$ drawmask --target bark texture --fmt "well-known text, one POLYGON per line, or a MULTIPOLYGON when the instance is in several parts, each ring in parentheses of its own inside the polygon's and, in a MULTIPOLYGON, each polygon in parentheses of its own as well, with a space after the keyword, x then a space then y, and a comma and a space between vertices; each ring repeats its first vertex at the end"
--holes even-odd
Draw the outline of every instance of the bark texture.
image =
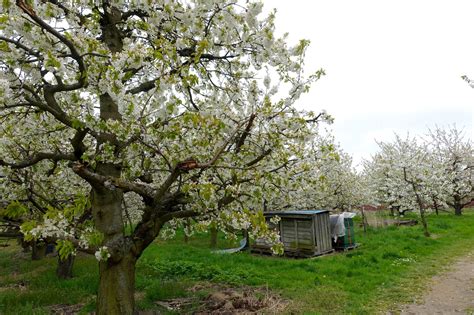
POLYGON ((136 260, 133 256, 129 255, 116 262, 110 260, 102 262, 99 265, 100 276, 99 289, 97 304, 97 315, 124 315, 135 314, 134 296, 135 282, 135 268, 136 260))
POLYGON ((69 279, 73 277, 73 272, 72 274, 75 257, 74 255, 69 255, 66 259, 61 259, 58 255, 58 263, 57 267, 56 272, 57 277, 61 279, 69 279))
POLYGON ((32 245, 32 260, 40 260, 44 258, 46 254, 46 244, 44 243, 40 243, 34 242, 32 245))
POLYGON ((217 248, 217 243, 218 231, 216 227, 211 227, 210 230, 210 247, 213 248, 217 248))
POLYGON ((454 205, 455 215, 460 216, 462 215, 462 208, 463 208, 461 204, 456 204, 454 205))
MULTIPOLYGON (((110 315, 120 314, 129 315, 135 313, 134 297, 136 257, 131 254, 130 246, 127 246, 127 240, 124 234, 123 213, 123 193, 120 189, 113 187, 106 187, 101 185, 93 187, 91 205, 96 228, 105 235, 103 244, 109 249, 111 257, 105 261, 99 262, 99 271, 100 277, 97 304, 97 314, 110 315)), ((102 33, 104 42, 113 54, 121 51, 123 47, 123 35, 118 28, 121 18, 121 12, 104 1, 104 13, 101 18, 102 33)), ((122 120, 117 104, 108 93, 100 95, 99 99, 100 105, 100 118, 104 120, 122 120)), ((96 172, 101 175, 121 178, 121 166, 110 163, 97 163, 96 172)), ((103 133, 97 137, 99 147, 102 143, 108 143, 115 146, 115 155, 120 155, 116 135, 103 133)))

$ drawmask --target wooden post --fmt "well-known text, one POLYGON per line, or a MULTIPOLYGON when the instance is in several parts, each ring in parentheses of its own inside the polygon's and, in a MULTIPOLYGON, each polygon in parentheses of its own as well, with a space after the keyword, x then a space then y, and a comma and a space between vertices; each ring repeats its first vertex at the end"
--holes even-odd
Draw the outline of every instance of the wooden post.
POLYGON ((364 206, 361 207, 361 212, 363 225, 364 233, 368 232, 367 231, 367 219, 365 215, 364 206))

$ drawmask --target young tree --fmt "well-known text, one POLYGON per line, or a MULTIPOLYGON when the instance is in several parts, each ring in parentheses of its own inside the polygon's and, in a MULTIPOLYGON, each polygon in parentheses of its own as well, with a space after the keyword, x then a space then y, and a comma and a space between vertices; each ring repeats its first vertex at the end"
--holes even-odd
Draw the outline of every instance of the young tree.
MULTIPOLYGON (((40 183, 55 163, 66 166, 90 188, 90 211, 93 218, 93 231, 83 237, 82 248, 95 253, 99 261, 100 279, 97 306, 97 314, 132 314, 136 262, 144 250, 155 238, 167 222, 189 217, 207 221, 211 218, 226 220, 234 226, 252 227, 254 234, 271 237, 260 213, 264 199, 272 195, 270 182, 280 182, 287 177, 284 172, 271 172, 288 163, 314 135, 313 125, 322 117, 296 110, 292 105, 323 72, 306 77, 303 73, 303 58, 308 42, 303 40, 295 47, 288 48, 284 39, 274 36, 274 13, 263 19, 258 17, 263 4, 251 1, 241 4, 233 1, 209 0, 179 1, 19 1, 14 2, 2 1, 0 20, 0 72, 1 136, 0 165, 5 169, 36 169, 40 183), (142 213, 140 220, 131 232, 124 228, 124 194, 132 192, 141 197, 142 213), (97 247, 89 236, 97 233, 103 238, 97 247), (16 149, 14 155, 4 151, 6 145, 16 149)), ((41 236, 46 227, 39 225, 34 232, 41 236)), ((57 237, 69 239, 68 235, 58 233, 57 237)))
POLYGON ((472 143, 469 139, 465 139, 462 131, 454 127, 447 129, 442 129, 438 127, 429 133, 429 142, 434 168, 442 170, 441 175, 446 197, 446 203, 454 209, 456 215, 462 215, 462 209, 474 199, 474 148, 472 143))

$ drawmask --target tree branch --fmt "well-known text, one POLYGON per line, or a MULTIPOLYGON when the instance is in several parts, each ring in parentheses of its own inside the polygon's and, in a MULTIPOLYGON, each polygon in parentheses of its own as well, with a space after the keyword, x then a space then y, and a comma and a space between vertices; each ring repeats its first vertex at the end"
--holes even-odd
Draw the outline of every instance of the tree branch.
POLYGON ((254 121, 256 117, 255 113, 252 113, 250 117, 246 127, 244 131, 238 140, 236 144, 235 153, 239 153, 241 148, 244 143, 246 139, 249 135, 254 121))
POLYGON ((13 169, 20 169, 28 167, 34 165, 43 160, 47 160, 58 161, 64 160, 75 161, 76 157, 72 154, 68 153, 56 153, 40 152, 35 155, 23 161, 16 163, 10 163, 0 160, 0 166, 7 166, 13 169))
POLYGON ((86 72, 86 66, 81 55, 80 55, 72 41, 69 40, 59 32, 39 17, 29 4, 24 0, 17 0, 16 5, 43 29, 57 38, 61 42, 68 47, 71 53, 71 57, 77 62, 80 74, 78 82, 69 85, 59 84, 51 87, 51 92, 68 91, 75 90, 81 88, 85 85, 86 81, 85 70, 86 72))
POLYGON ((266 157, 271 154, 273 150, 271 149, 266 149, 261 155, 257 157, 253 160, 247 163, 246 166, 249 167, 254 165, 258 163, 266 157))
POLYGON ((85 165, 81 163, 77 162, 72 164, 72 169, 74 172, 94 186, 106 187, 110 189, 117 188, 121 189, 125 192, 135 192, 140 195, 144 197, 151 198, 156 194, 153 188, 147 185, 139 183, 130 182, 122 179, 109 176, 104 176, 96 173, 92 171, 85 165))

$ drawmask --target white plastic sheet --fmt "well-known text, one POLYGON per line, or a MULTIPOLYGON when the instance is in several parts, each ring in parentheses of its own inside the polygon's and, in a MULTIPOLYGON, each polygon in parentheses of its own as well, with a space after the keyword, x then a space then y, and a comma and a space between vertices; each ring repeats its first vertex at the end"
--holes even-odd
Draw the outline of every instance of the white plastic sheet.
POLYGON ((331 236, 334 240, 335 241, 336 241, 338 237, 343 237, 346 233, 346 229, 344 223, 344 219, 347 218, 352 218, 356 216, 356 213, 350 212, 343 212, 343 213, 330 216, 331 236))

